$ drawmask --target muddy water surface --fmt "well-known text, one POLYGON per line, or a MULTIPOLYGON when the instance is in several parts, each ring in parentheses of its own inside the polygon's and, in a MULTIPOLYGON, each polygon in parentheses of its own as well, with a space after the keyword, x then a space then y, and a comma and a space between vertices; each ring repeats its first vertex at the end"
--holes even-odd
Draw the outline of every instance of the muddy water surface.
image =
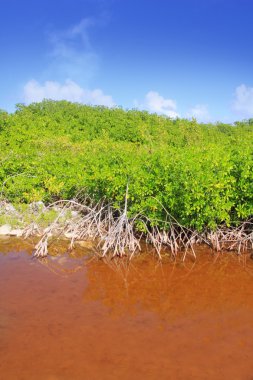
POLYGON ((105 263, 94 259, 77 251, 71 256, 65 254, 39 261, 32 259, 29 245, 13 240, 0 240, 0 378, 4 380, 29 380, 164 379, 253 379, 253 261, 247 257, 241 258, 231 255, 214 256, 203 248, 199 249, 197 263, 189 260, 185 264, 165 262, 161 265, 149 255, 141 256, 128 265, 122 261, 105 263))

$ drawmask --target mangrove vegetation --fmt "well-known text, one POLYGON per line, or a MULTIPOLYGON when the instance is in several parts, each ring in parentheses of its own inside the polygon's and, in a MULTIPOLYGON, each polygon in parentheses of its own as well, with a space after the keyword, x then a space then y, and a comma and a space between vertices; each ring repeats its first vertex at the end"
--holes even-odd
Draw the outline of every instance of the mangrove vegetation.
MULTIPOLYGON (((28 105, 18 104, 15 112, 11 114, 0 110, 0 201, 15 204, 29 204, 41 201, 48 206, 58 204, 64 209, 77 211, 80 217, 73 223, 66 223, 62 229, 71 237, 73 245, 75 239, 98 239, 102 255, 110 253, 114 255, 132 254, 140 248, 140 239, 144 238, 155 247, 159 256, 163 247, 168 247, 175 256, 180 248, 190 249, 194 255, 194 242, 204 242, 216 249, 240 249, 252 247, 253 239, 252 217, 253 213, 253 130, 252 119, 230 125, 218 122, 214 124, 199 124, 196 120, 174 119, 142 111, 117 108, 95 107, 63 101, 45 101, 28 105)), ((48 237, 58 222, 54 221, 38 245, 37 255, 47 255, 48 237)))

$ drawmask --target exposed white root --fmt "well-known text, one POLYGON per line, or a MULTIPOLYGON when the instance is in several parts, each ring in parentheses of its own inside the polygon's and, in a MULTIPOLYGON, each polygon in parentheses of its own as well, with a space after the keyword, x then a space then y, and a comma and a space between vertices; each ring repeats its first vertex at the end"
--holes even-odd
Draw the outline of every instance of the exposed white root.
POLYGON ((40 241, 39 241, 35 247, 35 251, 33 255, 34 257, 43 258, 47 256, 48 252, 48 236, 46 235, 44 235, 40 241))
POLYGON ((223 226, 219 227, 216 231, 212 232, 206 233, 206 240, 208 243, 214 250, 219 251, 224 250, 235 251, 239 254, 249 250, 253 250, 253 222, 250 220, 243 222, 236 227, 229 227, 223 226))
POLYGON ((131 258, 136 251, 141 249, 139 239, 136 238, 134 229, 134 225, 135 219, 129 219, 127 215, 128 193, 128 185, 127 185, 125 197, 125 204, 123 212, 113 221, 112 215, 112 211, 108 216, 108 229, 102 237, 101 241, 102 257, 103 257, 110 252, 112 252, 112 257, 118 256, 121 257, 127 252, 129 252, 131 258))
POLYGON ((31 236, 39 235, 41 232, 38 226, 34 221, 33 223, 32 223, 25 228, 23 230, 22 236, 26 239, 31 236))
MULTIPOLYGON (((70 239, 70 249, 73 249, 76 241, 85 240, 93 240, 99 243, 97 246, 101 253, 101 256, 110 258, 127 256, 131 259, 136 252, 141 250, 140 241, 143 234, 146 239, 146 242, 154 247, 159 259, 161 259, 163 249, 169 249, 175 259, 179 253, 183 261, 189 253, 196 260, 196 254, 194 248, 195 244, 201 243, 205 243, 213 249, 217 251, 226 250, 236 250, 238 254, 253 248, 253 221, 245 221, 238 226, 229 228, 225 226, 217 228, 216 231, 208 231, 201 233, 183 226, 165 210, 167 219, 165 222, 150 220, 143 216, 129 218, 128 213, 128 186, 126 187, 124 210, 115 210, 112 206, 102 202, 92 204, 90 198, 85 198, 82 203, 76 200, 66 201, 58 201, 47 207, 50 208, 61 206, 60 211, 56 218, 44 231, 40 239, 35 248, 34 257, 47 257, 49 242, 52 243, 52 237, 58 237, 63 234, 70 239), (58 221, 67 210, 71 211, 76 216, 62 225, 58 221), (137 221, 142 223, 145 231, 141 235, 136 229, 137 221)), ((32 235, 38 235, 40 232, 36 223, 33 223, 25 229, 23 236, 26 238, 32 235)))

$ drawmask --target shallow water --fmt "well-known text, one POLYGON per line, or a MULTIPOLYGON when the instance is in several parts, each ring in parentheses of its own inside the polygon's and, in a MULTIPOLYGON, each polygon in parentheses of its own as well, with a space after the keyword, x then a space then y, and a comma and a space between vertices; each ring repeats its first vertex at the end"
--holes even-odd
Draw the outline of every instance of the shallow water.
POLYGON ((123 261, 106 263, 92 259, 90 255, 83 255, 78 250, 71 257, 66 254, 40 261, 32 259, 30 246, 17 240, 6 240, 0 242, 0 378, 6 380, 32 380, 159 379, 253 379, 253 261, 248 257, 239 258, 234 255, 215 255, 203 248, 199 249, 197 262, 189 260, 184 264, 165 262, 161 265, 152 257, 144 254, 128 265, 123 261))

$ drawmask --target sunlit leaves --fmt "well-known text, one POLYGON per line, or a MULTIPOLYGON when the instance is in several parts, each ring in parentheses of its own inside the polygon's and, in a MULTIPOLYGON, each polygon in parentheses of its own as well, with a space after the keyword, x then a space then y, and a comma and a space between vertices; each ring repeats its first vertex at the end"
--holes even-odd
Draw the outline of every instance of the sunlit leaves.
MULTIPOLYGON (((58 102, 46 100, 29 106, 18 105, 17 112, 11 115, 0 110, 0 181, 2 185, 2 196, 14 202, 31 202, 35 200, 42 200, 49 202, 55 199, 74 197, 82 188, 90 196, 96 200, 104 199, 116 208, 123 208, 127 183, 129 188, 128 201, 128 215, 144 215, 154 225, 163 226, 169 215, 175 217, 181 224, 201 230, 206 227, 215 229, 218 224, 225 223, 229 225, 253 215, 253 130, 250 124, 239 123, 235 126, 222 124, 212 125, 202 125, 192 121, 180 119, 175 120, 134 110, 125 111, 120 108, 91 107, 62 101, 58 102)), ((137 224, 140 231, 144 228, 142 222, 138 220, 137 224)))

